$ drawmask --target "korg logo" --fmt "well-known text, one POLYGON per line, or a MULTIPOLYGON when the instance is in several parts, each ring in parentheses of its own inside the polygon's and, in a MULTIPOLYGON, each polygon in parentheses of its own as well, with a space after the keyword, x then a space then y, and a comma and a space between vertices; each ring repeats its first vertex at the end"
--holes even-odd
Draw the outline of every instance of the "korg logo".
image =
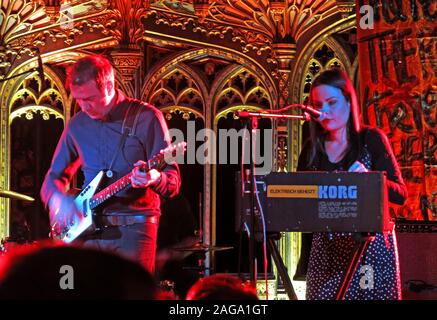
POLYGON ((319 199, 357 199, 357 186, 355 185, 346 186, 342 185, 321 185, 318 187, 319 193, 319 199))

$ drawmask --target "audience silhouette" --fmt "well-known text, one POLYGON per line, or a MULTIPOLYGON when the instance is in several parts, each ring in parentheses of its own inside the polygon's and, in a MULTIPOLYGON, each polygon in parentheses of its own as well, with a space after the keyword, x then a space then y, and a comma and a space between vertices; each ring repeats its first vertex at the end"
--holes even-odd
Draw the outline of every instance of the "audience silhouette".
POLYGON ((25 245, 5 254, 0 257, 0 299, 116 299, 153 300, 159 298, 159 290, 152 275, 139 264, 109 252, 89 248, 43 243, 45 244, 25 245))
POLYGON ((198 280, 189 290, 186 296, 186 300, 259 300, 255 289, 251 284, 242 282, 242 280, 234 276, 226 274, 216 274, 198 280))

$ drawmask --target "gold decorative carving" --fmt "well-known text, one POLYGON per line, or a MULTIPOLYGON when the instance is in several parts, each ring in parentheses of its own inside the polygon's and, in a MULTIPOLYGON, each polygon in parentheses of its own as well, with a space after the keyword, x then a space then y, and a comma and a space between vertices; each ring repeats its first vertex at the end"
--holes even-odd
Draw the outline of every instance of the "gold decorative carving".
POLYGON ((11 67, 12 64, 15 59, 19 59, 22 54, 30 52, 29 43, 30 42, 28 38, 22 38, 22 34, 30 32, 35 29, 49 24, 50 21, 44 10, 44 6, 39 2, 28 0, 12 1, 14 0, 1 0, 0 15, 0 22, 1 26, 0 31, 0 76, 4 76, 7 68, 11 67))
POLYGON ((154 83, 153 89, 151 91, 152 93, 147 100, 152 104, 160 109, 166 108, 170 108, 171 111, 175 106, 181 110, 183 109, 196 110, 200 114, 203 110, 204 102, 199 86, 193 78, 185 71, 180 68, 172 71, 167 74, 158 81, 154 83))
POLYGON ((64 119, 63 115, 57 111, 53 109, 36 105, 34 106, 22 107, 11 113, 9 121, 11 123, 14 118, 23 116, 24 115, 27 120, 32 120, 34 116, 34 114, 40 113, 42 116, 43 120, 48 120, 50 119, 50 115, 54 115, 56 119, 64 119))
MULTIPOLYGON (((182 30, 186 30, 188 24, 189 24, 196 19, 192 16, 187 16, 172 12, 156 10, 157 9, 152 9, 144 13, 141 18, 147 18, 153 15, 155 16, 155 24, 162 24, 167 25, 173 27, 181 28, 182 30)), ((194 28, 193 31, 197 31, 197 28, 194 28)))
POLYGON ((322 42, 313 53, 313 57, 309 61, 305 69, 305 73, 302 79, 302 86, 301 84, 302 91, 300 95, 302 99, 302 102, 306 102, 308 98, 310 87, 312 82, 317 75, 324 70, 335 66, 340 67, 348 71, 344 63, 348 61, 340 59, 338 53, 341 52, 340 47, 333 48, 325 42, 322 42))
MULTIPOLYGON (((221 0, 211 1, 207 4, 196 3, 201 1, 166 1, 162 0, 151 3, 151 10, 142 15, 147 18, 153 13, 156 17, 155 23, 162 23, 174 27, 186 29, 188 24, 193 23, 193 32, 201 32, 211 36, 218 36, 223 38, 229 31, 232 35, 232 41, 241 43, 243 52, 255 51, 259 55, 266 52, 275 58, 275 53, 272 49, 272 43, 296 43, 307 30, 323 19, 338 12, 337 1, 333 0, 317 0, 313 1, 293 0, 273 2, 266 0, 221 0), (196 16, 196 13, 201 15, 199 20, 196 16)), ((270 62, 274 62, 271 58, 270 62)))
POLYGON ((155 8, 160 8, 158 9, 168 11, 175 12, 185 14, 193 14, 194 12, 194 7, 193 2, 197 0, 154 0, 156 1, 152 1, 151 6, 155 8))
POLYGON ((195 13, 198 18, 200 22, 204 22, 204 21, 208 14, 210 5, 209 0, 193 0, 193 4, 195 13))
POLYGON ((204 119, 203 115, 199 112, 198 111, 191 108, 180 106, 174 106, 176 107, 171 107, 159 109, 164 113, 166 120, 170 121, 173 117, 173 115, 178 114, 182 115, 182 118, 187 121, 190 120, 199 118, 204 119))
MULTIPOLYGON (((191 50, 177 56, 172 57, 168 60, 160 63, 160 67, 153 71, 144 81, 144 86, 140 91, 144 93, 151 93, 155 94, 156 90, 155 87, 155 83, 160 79, 175 71, 175 69, 180 68, 180 65, 194 59, 205 56, 220 57, 227 60, 232 61, 240 65, 250 65, 249 61, 244 59, 240 56, 228 51, 208 48, 191 50)), ((253 73, 254 75, 259 81, 258 85, 266 90, 269 96, 270 108, 275 105, 278 98, 273 79, 269 75, 267 71, 256 65, 251 65, 250 73, 253 73)), ((216 92, 216 86, 220 86, 223 81, 220 76, 214 80, 212 92, 216 92)), ((146 101, 150 101, 150 96, 145 94, 140 98, 146 101)), ((233 76, 236 70, 230 70, 233 76)), ((207 96, 204 92, 201 96, 205 97, 207 96)), ((222 75, 222 77, 227 78, 227 75, 222 75)), ((210 90, 205 88, 204 91, 210 90)))
MULTIPOLYGON (((68 46, 72 45, 74 41, 81 42, 78 37, 90 33, 100 32, 104 36, 111 37, 115 40, 121 39, 121 33, 116 29, 120 16, 120 11, 107 9, 105 6, 106 1, 95 2, 91 1, 63 1, 59 10, 64 10, 62 14, 58 11, 59 16, 57 22, 53 23, 47 14, 44 6, 43 1, 21 0, 20 1, 2 0, 0 10, 0 77, 5 77, 13 66, 14 62, 20 60, 22 55, 35 56, 35 47, 42 47, 47 45, 48 40, 55 42, 63 41, 68 46), (65 10, 72 14, 66 18, 65 10)), ((55 14, 52 7, 51 14, 55 14)))
POLYGON ((120 51, 112 51, 110 54, 112 58, 114 64, 122 76, 124 81, 128 81, 129 82, 133 80, 135 73, 138 69, 142 62, 143 56, 142 52, 136 51, 126 51, 122 50, 120 51))
POLYGON ((71 28, 61 28, 63 27, 49 29, 45 30, 37 35, 34 39, 33 44, 37 46, 45 45, 49 38, 52 42, 56 42, 59 40, 63 41, 65 44, 71 46, 77 37, 82 36, 87 32, 93 33, 97 31, 101 32, 102 35, 110 36, 119 41, 122 37, 121 33, 117 28, 120 19, 120 13, 115 10, 105 10, 98 14, 76 22, 72 26, 71 28))
POLYGON ((287 137, 285 136, 280 136, 278 137, 277 156, 277 172, 287 172, 288 154, 288 148, 287 137))
POLYGON ((9 121, 9 125, 15 117, 19 117, 23 115, 29 120, 33 118, 33 114, 41 113, 44 120, 48 120, 51 115, 55 115, 56 118, 64 118, 64 112, 63 108, 65 104, 65 97, 63 97, 55 81, 47 74, 45 74, 46 79, 45 84, 47 86, 45 90, 39 94, 41 84, 38 74, 35 72, 29 75, 14 92, 9 101, 10 110, 9 121))
POLYGON ((342 18, 344 19, 350 16, 350 15, 354 14, 355 8, 355 1, 341 0, 339 0, 337 1, 338 11, 342 13, 341 14, 342 18))
POLYGON ((226 79, 227 81, 216 95, 216 111, 218 112, 233 106, 255 106, 259 108, 271 109, 273 105, 273 101, 266 88, 264 87, 262 82, 258 79, 254 73, 247 69, 242 68, 226 79))
POLYGON ((144 8, 143 0, 112 0, 112 5, 119 11, 120 15, 120 22, 117 27, 121 34, 121 38, 120 43, 122 47, 128 47, 132 48, 138 46, 142 39, 143 27, 141 23, 141 17, 147 9, 144 8))

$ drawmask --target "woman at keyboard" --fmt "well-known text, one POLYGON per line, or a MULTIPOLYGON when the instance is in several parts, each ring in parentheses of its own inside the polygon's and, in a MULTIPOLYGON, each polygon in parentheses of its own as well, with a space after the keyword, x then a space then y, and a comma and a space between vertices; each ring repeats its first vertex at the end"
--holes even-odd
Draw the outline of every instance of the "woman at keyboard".
MULTIPOLYGON (((310 93, 310 105, 319 110, 321 114, 317 121, 310 122, 310 139, 305 143, 299 158, 298 171, 346 171, 355 172, 386 171, 389 201, 398 204, 403 204, 407 197, 407 190, 388 139, 382 130, 361 125, 359 119, 359 109, 356 93, 351 82, 343 71, 336 68, 322 72, 313 82, 310 93)), ((377 300, 400 299, 401 295, 398 256, 394 230, 387 234, 377 233, 361 256, 359 262, 344 298, 348 300, 353 299, 377 300)), ((313 234, 307 274, 307 299, 335 299, 356 244, 356 235, 351 233, 326 233, 313 234)))

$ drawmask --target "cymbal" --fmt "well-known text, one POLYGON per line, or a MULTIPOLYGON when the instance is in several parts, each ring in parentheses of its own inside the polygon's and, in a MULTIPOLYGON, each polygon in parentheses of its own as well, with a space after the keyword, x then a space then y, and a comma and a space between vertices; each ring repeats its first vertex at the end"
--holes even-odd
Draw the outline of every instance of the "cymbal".
POLYGON ((0 197, 9 198, 19 200, 27 201, 31 202, 36 200, 35 199, 29 196, 19 193, 9 190, 0 190, 0 197))
POLYGON ((200 243, 198 243, 194 245, 189 247, 177 247, 173 248, 173 250, 178 251, 198 252, 209 251, 220 251, 233 249, 233 247, 225 247, 211 246, 200 243))

